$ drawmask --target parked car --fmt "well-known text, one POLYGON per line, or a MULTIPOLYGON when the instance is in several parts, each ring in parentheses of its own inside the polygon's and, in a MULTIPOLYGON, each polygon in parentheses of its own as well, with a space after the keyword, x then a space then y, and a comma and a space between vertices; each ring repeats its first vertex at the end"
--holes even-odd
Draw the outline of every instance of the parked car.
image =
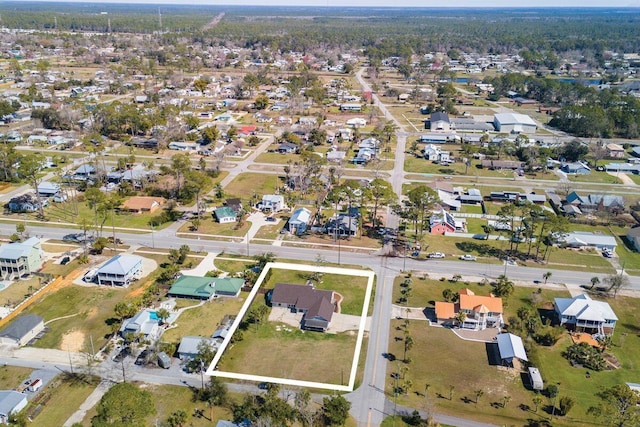
POLYGON ((602 251, 602 255, 606 258, 611 258, 613 256, 613 252, 609 249, 603 249, 602 251))
POLYGON ((440 252, 434 252, 429 254, 429 258, 439 259, 441 258, 445 258, 445 254, 440 252))
POLYGON ((469 261, 477 261, 477 260, 476 256, 470 255, 471 254, 466 254, 459 257, 460 260, 469 261))
POLYGON ((61 260, 60 264, 63 265, 65 265, 71 261, 69 260, 71 260, 69 256, 64 256, 61 260))
POLYGON ((266 216, 265 221, 270 222, 276 222, 276 218, 272 217, 267 217, 266 216))

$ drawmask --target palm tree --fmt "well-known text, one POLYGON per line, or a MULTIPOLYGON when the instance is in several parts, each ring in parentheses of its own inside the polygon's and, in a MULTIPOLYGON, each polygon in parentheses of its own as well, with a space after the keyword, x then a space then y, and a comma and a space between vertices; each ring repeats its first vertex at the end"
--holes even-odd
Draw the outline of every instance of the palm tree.
POLYGON ((548 271, 543 274, 544 284, 546 284, 548 280, 552 275, 553 274, 549 271, 548 271))
POLYGON ((509 396, 505 396, 502 398, 503 404, 502 402, 502 407, 505 408, 507 403, 511 400, 511 397, 509 396))
POLYGON ((591 285, 590 290, 591 290, 600 283, 600 280, 598 276, 595 276, 590 279, 591 285))
POLYGON ((404 340, 404 356, 403 360, 407 361, 407 352, 413 347, 414 341, 410 334, 406 334, 404 340))
POLYGON ((479 390, 475 390, 474 395, 475 393, 475 405, 477 406, 479 399, 479 398, 483 396, 484 392, 482 389, 477 389, 479 390))
POLYGON ((462 310, 461 310, 456 314, 455 319, 457 323, 459 328, 462 328, 467 317, 467 313, 462 310))
POLYGON ((543 401, 543 399, 541 395, 537 394, 533 397, 533 402, 535 406, 535 411, 537 414, 539 407, 539 406, 543 401))

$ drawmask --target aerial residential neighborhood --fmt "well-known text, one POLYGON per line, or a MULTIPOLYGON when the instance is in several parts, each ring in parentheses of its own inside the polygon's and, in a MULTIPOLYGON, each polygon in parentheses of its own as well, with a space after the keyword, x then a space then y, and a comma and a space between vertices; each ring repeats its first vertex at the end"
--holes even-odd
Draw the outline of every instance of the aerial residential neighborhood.
POLYGON ((0 3, 0 231, 0 425, 69 427, 118 425, 199 426, 556 426, 637 425, 640 413, 639 321, 637 310, 640 287, 640 53, 635 39, 639 17, 635 8, 535 8, 495 9, 404 7, 190 5, 186 4, 38 3, 28 1, 0 3))

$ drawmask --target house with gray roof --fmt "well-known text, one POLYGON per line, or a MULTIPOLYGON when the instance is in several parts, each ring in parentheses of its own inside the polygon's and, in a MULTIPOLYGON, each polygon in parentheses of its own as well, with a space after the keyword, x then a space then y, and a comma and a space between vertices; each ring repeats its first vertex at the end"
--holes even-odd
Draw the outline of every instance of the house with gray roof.
POLYGON ((451 129, 451 124, 449 116, 446 112, 433 112, 430 116, 429 123, 429 127, 430 131, 438 131, 449 132, 451 129))
POLYGON ((615 250, 617 246, 617 242, 614 236, 601 234, 597 234, 589 232, 572 232, 563 234, 559 239, 559 245, 563 247, 579 248, 586 247, 590 247, 602 250, 603 249, 615 250))
POLYGON ((42 317, 32 314, 27 314, 19 317, 12 321, 7 328, 0 332, 0 343, 21 346, 25 345, 44 330, 44 320, 42 317))
POLYGON ((515 358, 527 362, 528 358, 521 338, 520 337, 510 333, 499 333, 496 337, 501 360, 508 365, 512 365, 515 358))
POLYGON ((213 349, 217 349, 217 343, 214 339, 197 336, 184 336, 181 341, 177 351, 179 359, 185 361, 192 360, 199 352, 198 348, 201 344, 201 342, 207 343, 213 349))
POLYGON ((556 318, 561 325, 565 325, 568 329, 583 332, 602 335, 612 335, 618 318, 608 303, 591 299, 587 294, 582 294, 572 298, 555 298, 554 302, 556 318))
POLYGON ((16 414, 23 410, 28 405, 27 397, 25 394, 12 390, 0 390, 0 424, 9 424, 9 419, 12 414, 16 414))
POLYGON ((299 313, 303 313, 303 317, 301 323, 301 328, 305 329, 325 332, 329 327, 335 309, 336 299, 334 291, 326 290, 320 290, 311 285, 305 285, 278 283, 268 292, 267 299, 273 307, 279 307, 286 308, 299 313))
POLYGON ((40 239, 36 237, 32 237, 23 242, 8 243, 0 245, 0 277, 4 280, 13 280, 25 274, 31 274, 36 272, 42 268, 42 251, 40 239))
POLYGON ((347 236, 351 237, 356 235, 358 230, 358 218, 348 215, 344 214, 340 214, 333 217, 327 222, 326 229, 327 234, 331 236, 338 236, 342 237, 347 236))
POLYGON ((628 230, 626 236, 627 241, 628 241, 636 251, 640 252, 640 227, 636 227, 628 230))
POLYGON ((140 277, 142 273, 142 257, 135 255, 120 254, 113 257, 98 269, 96 276, 100 285, 119 286, 125 287, 140 277))

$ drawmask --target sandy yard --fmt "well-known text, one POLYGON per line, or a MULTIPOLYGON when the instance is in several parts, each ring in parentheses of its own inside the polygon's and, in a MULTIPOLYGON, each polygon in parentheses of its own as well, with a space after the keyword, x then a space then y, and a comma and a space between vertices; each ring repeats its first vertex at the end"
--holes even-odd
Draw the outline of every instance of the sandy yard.
POLYGON ((62 337, 61 349, 66 351, 75 352, 79 352, 83 351, 85 336, 84 332, 76 330, 72 330, 74 331, 69 332, 62 337))

